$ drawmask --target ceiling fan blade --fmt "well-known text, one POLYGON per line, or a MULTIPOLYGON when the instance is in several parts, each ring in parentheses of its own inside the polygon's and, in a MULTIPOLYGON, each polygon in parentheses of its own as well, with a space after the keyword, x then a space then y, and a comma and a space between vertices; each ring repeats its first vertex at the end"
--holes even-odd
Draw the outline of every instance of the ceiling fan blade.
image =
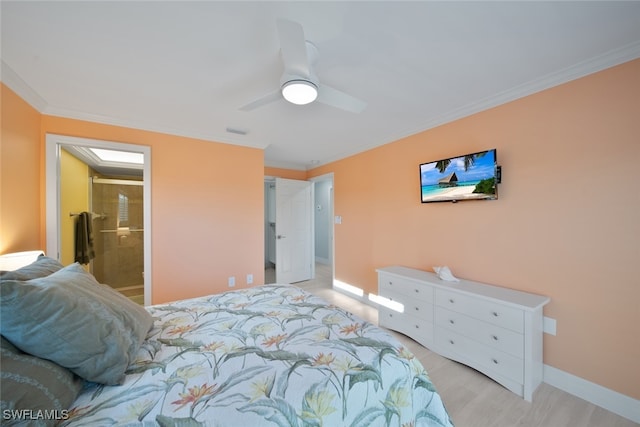
POLYGON ((367 103, 350 95, 328 86, 320 84, 317 101, 318 102, 337 108, 354 113, 360 113, 367 107, 367 103))
POLYGON ((283 19, 278 19, 277 24, 280 42, 282 57, 286 73, 306 78, 310 78, 310 67, 307 52, 306 42, 303 27, 298 23, 283 19))
POLYGON ((272 92, 239 108, 240 111, 251 111, 258 108, 270 103, 274 102, 282 98, 280 90, 272 92))

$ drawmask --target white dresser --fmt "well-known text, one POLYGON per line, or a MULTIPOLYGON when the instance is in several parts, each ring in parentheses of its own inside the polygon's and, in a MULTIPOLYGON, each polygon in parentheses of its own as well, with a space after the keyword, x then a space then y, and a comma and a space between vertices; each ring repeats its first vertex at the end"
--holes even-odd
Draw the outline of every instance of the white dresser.
POLYGON ((397 266, 378 269, 378 294, 397 304, 393 309, 379 306, 379 325, 403 333, 435 352, 480 371, 528 401, 532 401, 532 394, 543 379, 543 306, 550 301, 547 297, 466 280, 447 282, 440 280, 435 273, 397 266))

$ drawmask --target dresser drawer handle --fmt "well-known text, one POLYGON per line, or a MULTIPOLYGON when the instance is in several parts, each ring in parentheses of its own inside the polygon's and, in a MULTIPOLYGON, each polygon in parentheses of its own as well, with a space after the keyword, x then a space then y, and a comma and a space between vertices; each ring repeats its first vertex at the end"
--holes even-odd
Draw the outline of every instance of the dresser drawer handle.
POLYGON ((454 299, 450 298, 449 301, 451 304, 455 303, 454 299))
POLYGON ((415 307, 415 310, 418 311, 419 311, 419 307, 415 307))
POLYGON ((393 316, 393 314, 388 314, 388 315, 391 319, 393 316))
POLYGON ((495 341, 498 341, 499 339, 496 335, 492 335, 492 339, 495 341))
POLYGON ((452 340, 449 340, 449 342, 452 346, 453 345, 456 343, 452 340))
POLYGON ((418 293, 420 292, 419 289, 415 289, 415 292, 418 293))
POLYGON ((393 282, 391 281, 388 282, 389 285, 393 285, 393 282))
POLYGON ((415 325, 415 328, 418 329, 419 329, 419 325, 415 325))
POLYGON ((495 317, 499 317, 499 313, 494 311, 493 313, 492 311, 492 315, 495 317))
POLYGON ((497 365, 498 364, 499 364, 498 360, 494 358, 493 360, 492 358, 492 362, 497 365))
POLYGON ((455 321, 453 319, 451 319, 449 320, 450 324, 453 324, 451 325, 455 324, 455 321))

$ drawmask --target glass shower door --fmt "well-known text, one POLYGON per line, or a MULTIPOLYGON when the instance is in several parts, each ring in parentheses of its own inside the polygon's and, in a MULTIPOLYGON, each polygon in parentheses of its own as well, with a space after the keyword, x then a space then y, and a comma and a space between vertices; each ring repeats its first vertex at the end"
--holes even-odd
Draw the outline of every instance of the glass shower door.
POLYGON ((101 178, 93 177, 92 182, 92 212, 100 214, 100 218, 93 220, 93 232, 95 257, 92 263, 92 271, 97 280, 101 283, 107 284, 137 302, 143 305, 144 297, 144 271, 143 206, 143 181, 101 178))

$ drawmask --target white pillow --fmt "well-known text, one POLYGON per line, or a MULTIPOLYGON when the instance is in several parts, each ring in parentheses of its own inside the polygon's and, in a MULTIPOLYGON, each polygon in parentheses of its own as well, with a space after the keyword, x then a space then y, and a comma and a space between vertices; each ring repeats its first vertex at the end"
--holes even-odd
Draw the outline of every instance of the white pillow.
POLYGON ((36 260, 39 256, 44 254, 44 252, 40 250, 36 250, 32 251, 28 251, 18 252, 0 255, 0 271, 13 271, 30 264, 36 260))

